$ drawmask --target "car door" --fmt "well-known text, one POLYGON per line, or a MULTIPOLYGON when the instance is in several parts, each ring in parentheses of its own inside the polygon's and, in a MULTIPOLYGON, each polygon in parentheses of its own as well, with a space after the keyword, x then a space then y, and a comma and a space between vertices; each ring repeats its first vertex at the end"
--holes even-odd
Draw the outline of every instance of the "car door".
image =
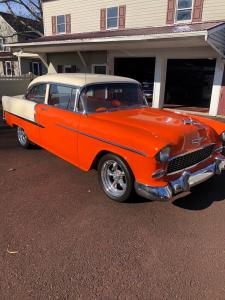
POLYGON ((41 141, 41 145, 48 150, 59 156, 64 159, 76 165, 77 165, 77 130, 81 114, 74 112, 75 101, 77 93, 77 88, 59 84, 50 84, 48 98, 47 103, 38 106, 37 111, 37 118, 39 123, 44 127, 41 131, 40 135, 41 141))

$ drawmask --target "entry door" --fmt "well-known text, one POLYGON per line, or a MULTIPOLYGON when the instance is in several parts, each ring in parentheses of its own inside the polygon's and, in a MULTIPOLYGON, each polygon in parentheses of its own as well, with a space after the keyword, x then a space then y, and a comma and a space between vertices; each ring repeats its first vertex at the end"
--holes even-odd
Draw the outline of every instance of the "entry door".
POLYGON ((37 118, 39 123, 44 127, 41 131, 40 135, 41 141, 41 145, 48 150, 59 156, 64 159, 76 165, 78 164, 77 159, 77 130, 81 115, 74 112, 74 107, 76 94, 76 90, 70 87, 59 85, 51 85, 49 95, 48 104, 38 105, 37 112, 37 118))

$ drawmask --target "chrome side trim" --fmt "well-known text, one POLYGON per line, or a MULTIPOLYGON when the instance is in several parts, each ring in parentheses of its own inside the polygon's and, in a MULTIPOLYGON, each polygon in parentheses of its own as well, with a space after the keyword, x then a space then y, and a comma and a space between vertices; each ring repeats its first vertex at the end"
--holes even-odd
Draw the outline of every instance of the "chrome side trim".
POLYGON ((18 118, 31 124, 37 126, 41 128, 46 128, 44 126, 38 123, 25 118, 19 116, 15 114, 11 113, 7 111, 6 110, 7 113, 12 115, 18 118))
POLYGON ((67 126, 63 124, 57 123, 56 125, 63 128, 74 132, 81 135, 97 140, 113 146, 119 147, 120 148, 137 154, 142 156, 147 157, 147 154, 145 153, 132 148, 127 147, 120 144, 114 143, 110 141, 97 137, 93 135, 82 132, 71 127, 67 126))

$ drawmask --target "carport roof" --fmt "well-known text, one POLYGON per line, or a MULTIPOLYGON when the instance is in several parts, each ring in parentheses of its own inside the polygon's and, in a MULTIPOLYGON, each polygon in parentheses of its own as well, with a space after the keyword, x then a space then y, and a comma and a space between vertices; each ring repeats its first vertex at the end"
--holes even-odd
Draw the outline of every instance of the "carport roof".
POLYGON ((119 30, 90 32, 49 36, 42 37, 21 43, 17 43, 8 45, 15 50, 23 51, 31 53, 52 53, 61 52, 80 51, 109 50, 121 48, 140 47, 160 48, 194 46, 204 47, 209 46, 219 53, 220 56, 224 57, 225 49, 225 20, 220 21, 202 22, 197 23, 169 25, 158 27, 150 27, 119 30))
MULTIPOLYGON (((50 42, 56 42, 72 40, 76 41, 77 40, 102 38, 125 37, 139 36, 148 35, 154 35, 184 33, 198 32, 203 31, 207 31, 218 26, 225 24, 225 21, 219 21, 215 22, 205 22, 190 24, 178 24, 170 26, 154 27, 150 27, 130 29, 121 30, 90 32, 82 33, 57 35, 51 36, 46 36, 24 42, 23 45, 30 44, 50 42)), ((17 44, 13 44, 16 46, 17 44)))

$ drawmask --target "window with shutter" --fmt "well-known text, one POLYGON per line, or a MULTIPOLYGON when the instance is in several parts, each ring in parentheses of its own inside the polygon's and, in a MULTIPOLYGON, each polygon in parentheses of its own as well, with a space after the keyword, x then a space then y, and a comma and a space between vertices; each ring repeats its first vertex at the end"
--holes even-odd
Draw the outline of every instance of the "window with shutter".
POLYGON ((177 0, 176 13, 176 21, 181 22, 186 21, 190 21, 192 20, 193 4, 193 0, 177 0))
POLYGON ((118 7, 109 7, 111 8, 107 8, 107 29, 118 29, 119 25, 118 19, 119 9, 118 7))

